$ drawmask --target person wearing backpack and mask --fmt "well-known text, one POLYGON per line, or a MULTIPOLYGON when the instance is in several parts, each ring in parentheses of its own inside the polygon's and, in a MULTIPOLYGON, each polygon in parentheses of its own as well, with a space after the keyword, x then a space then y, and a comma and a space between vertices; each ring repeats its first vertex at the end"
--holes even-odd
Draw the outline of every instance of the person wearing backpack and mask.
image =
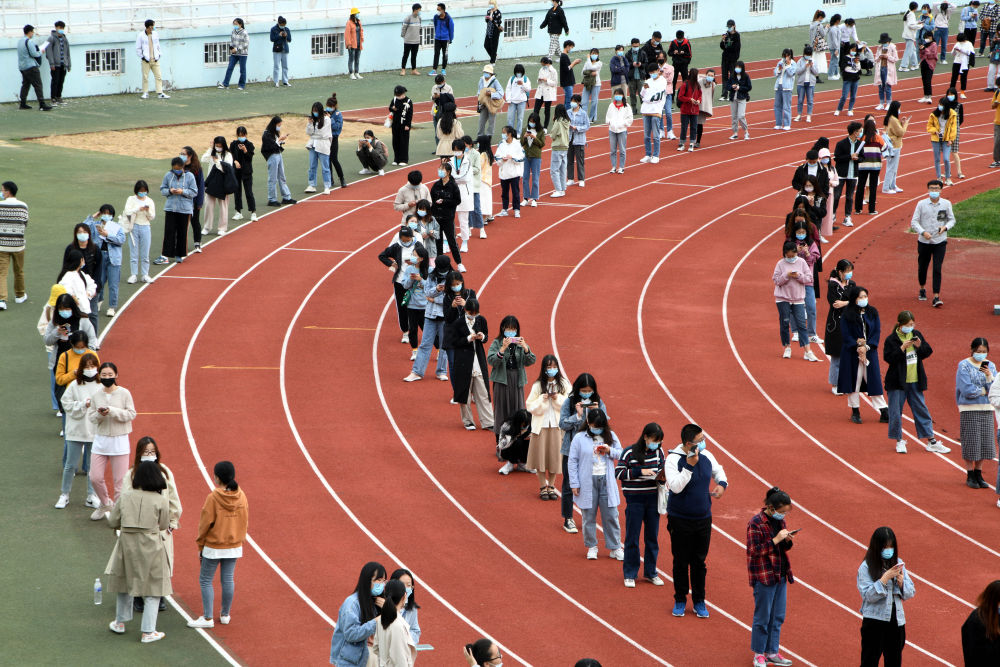
POLYGON ((644 547, 643 558, 645 579, 656 586, 663 586, 664 582, 657 573, 658 535, 660 521, 659 506, 659 488, 664 478, 664 455, 662 450, 663 430, 657 423, 648 423, 635 443, 623 451, 616 465, 615 474, 622 484, 622 489, 626 504, 626 520, 623 571, 625 588, 634 588, 639 571, 640 559, 640 530, 643 534, 644 547))

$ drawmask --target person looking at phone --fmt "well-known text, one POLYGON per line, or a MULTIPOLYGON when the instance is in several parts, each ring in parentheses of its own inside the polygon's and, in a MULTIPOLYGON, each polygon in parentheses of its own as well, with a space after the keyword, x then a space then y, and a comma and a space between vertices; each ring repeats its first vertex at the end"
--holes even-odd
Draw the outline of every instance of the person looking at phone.
MULTIPOLYGON (((462 422, 467 430, 475 430, 475 424, 469 404, 471 397, 475 402, 481 429, 493 430, 494 420, 489 389, 483 373, 488 369, 484 342, 488 337, 488 322, 480 313, 480 307, 473 291, 462 289, 458 293, 471 292, 472 296, 453 298, 454 310, 460 315, 447 324, 445 330, 445 346, 450 365, 453 390, 453 402, 459 405, 462 422)), ((462 276, 457 272, 452 272, 450 282, 453 287, 455 276, 462 276)))
POLYGON ((536 470, 540 488, 540 499, 545 500, 554 500, 558 498, 554 485, 555 478, 561 471, 561 431, 559 425, 562 405, 569 394, 570 386, 555 355, 549 354, 543 357, 539 374, 531 389, 525 405, 532 414, 527 463, 527 468, 536 470))
POLYGON ((879 365, 880 318, 877 309, 869 304, 869 292, 863 287, 855 286, 848 292, 847 303, 840 324, 842 339, 837 388, 840 393, 848 395, 848 405, 852 411, 850 419, 853 423, 861 424, 860 405, 860 392, 868 393, 872 406, 880 411, 880 422, 885 423, 889 422, 888 407, 884 399, 882 381, 879 365))
POLYGON ((100 365, 98 376, 104 390, 93 395, 88 411, 88 419, 96 426, 91 451, 90 481, 102 505, 96 509, 90 518, 99 521, 109 512, 120 494, 123 480, 129 467, 130 442, 129 437, 136 414, 134 403, 130 392, 117 384, 118 372, 116 365, 110 362, 105 362, 100 365), (107 490, 105 479, 105 469, 110 462, 113 475, 113 494, 107 490))
POLYGON ((997 373, 995 364, 987 358, 989 353, 988 339, 977 337, 970 344, 971 354, 959 362, 956 375, 956 400, 960 414, 960 437, 962 456, 967 468, 966 485, 972 488, 989 488, 982 475, 982 461, 994 459, 994 439, 995 435, 993 410, 988 397, 997 373))
POLYGON ((881 658, 887 667, 901 665, 901 655, 905 642, 905 617, 902 603, 915 595, 914 585, 899 555, 896 536, 890 527, 883 526, 876 529, 872 535, 865 558, 859 566, 857 577, 857 587, 862 599, 861 613, 863 618, 861 628, 861 667, 878 667, 881 658))
POLYGON ((491 369, 490 378, 493 384, 494 435, 498 441, 502 425, 515 411, 526 408, 524 393, 526 378, 525 368, 536 362, 536 357, 521 334, 519 322, 514 315, 507 315, 501 322, 496 338, 491 342, 487 356, 487 361, 491 369))
POLYGON ((789 335, 789 325, 792 317, 795 321, 793 328, 797 331, 799 346, 804 349, 804 360, 816 363, 819 359, 812 353, 808 329, 805 301, 806 297, 805 287, 813 285, 813 272, 806 261, 798 253, 799 249, 796 241, 784 241, 782 248, 782 258, 778 260, 772 275, 772 280, 775 284, 774 295, 779 315, 779 335, 783 350, 782 358, 791 358, 791 341, 789 335))
POLYGON ((560 412, 559 427, 563 431, 561 448, 562 464, 561 514, 563 519, 563 529, 568 533, 573 534, 579 532, 573 519, 572 496, 569 484, 568 459, 571 442, 574 436, 586 426, 585 411, 598 409, 607 414, 606 407, 598 392, 596 380, 590 373, 580 373, 574 382, 567 398, 562 404, 560 412))
POLYGON ((706 560, 710 543, 712 520, 711 510, 712 500, 721 498, 728 486, 724 469, 710 452, 705 451, 706 441, 703 430, 695 424, 687 424, 680 430, 682 443, 669 452, 664 465, 665 481, 669 490, 667 518, 673 559, 674 601, 673 616, 684 616, 690 582, 693 608, 698 618, 709 618, 709 613, 705 601, 706 560), (710 490, 711 481, 716 485, 710 490))
MULTIPOLYGON (((448 256, 440 255, 435 260, 434 267, 415 289, 422 289, 426 300, 422 337, 411 371, 404 381, 410 382, 422 380, 435 343, 442 344, 445 321, 443 312, 444 302, 448 298, 445 292, 447 288, 447 278, 452 268, 448 256)), ((436 367, 436 376, 438 380, 447 381, 447 355, 438 353, 436 367)))
POLYGON ((933 299, 932 304, 935 308, 943 306, 943 302, 940 298, 943 262, 947 248, 947 233, 956 223, 951 201, 940 197, 943 183, 935 178, 927 183, 928 197, 917 204, 912 217, 910 227, 917 234, 919 299, 926 302, 927 298, 925 287, 928 267, 933 259, 932 288, 933 299))
POLYGON ((620 441, 611 429, 606 415, 600 410, 589 410, 586 414, 587 431, 578 433, 571 441, 568 468, 573 500, 583 514, 582 524, 584 545, 587 549, 586 559, 596 560, 598 556, 596 525, 597 512, 600 510, 606 548, 610 551, 610 557, 620 561, 625 558, 620 538, 620 528, 618 515, 619 495, 614 473, 615 465, 622 453, 620 441))
POLYGON ((787 585, 795 582, 787 553, 793 547, 793 539, 798 530, 787 530, 786 516, 793 509, 789 494, 777 487, 772 487, 766 494, 763 509, 748 521, 746 549, 750 585, 753 589, 754 601, 751 641, 754 667, 765 667, 769 665, 788 666, 793 664, 779 653, 780 633, 785 618, 787 585))
POLYGON ((664 456, 662 448, 663 430, 658 423, 648 423, 635 443, 623 451, 616 465, 616 476, 621 482, 626 505, 625 558, 623 562, 624 586, 634 589, 640 565, 640 532, 644 533, 644 579, 657 586, 663 586, 665 582, 657 575, 658 535, 660 521, 659 508, 659 487, 664 481, 664 456))

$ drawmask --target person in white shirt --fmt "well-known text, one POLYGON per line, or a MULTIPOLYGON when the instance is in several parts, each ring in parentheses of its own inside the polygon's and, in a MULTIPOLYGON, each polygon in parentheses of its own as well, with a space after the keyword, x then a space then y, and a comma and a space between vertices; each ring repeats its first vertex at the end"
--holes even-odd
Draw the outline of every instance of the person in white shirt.
POLYGON ((551 59, 544 55, 541 59, 541 65, 537 79, 537 85, 535 96, 534 113, 538 114, 544 105, 544 132, 547 133, 550 120, 550 109, 552 102, 556 100, 556 96, 558 80, 558 73, 552 65, 551 59))
POLYGON ((917 13, 918 3, 911 0, 909 7, 903 18, 904 26, 902 33, 902 37, 905 43, 905 47, 903 56, 900 62, 899 72, 904 72, 918 69, 918 61, 916 39, 918 30, 921 26, 917 13))
POLYGON ((325 109, 322 103, 314 102, 306 127, 306 134, 309 138, 306 147, 309 153, 308 184, 303 192, 310 193, 316 192, 316 181, 317 163, 321 169, 324 187, 324 194, 329 194, 332 184, 329 155, 331 150, 332 138, 332 129, 329 117, 326 116, 325 109))
POLYGON ((947 234, 956 222, 951 203, 940 196, 943 185, 941 181, 936 179, 927 182, 928 198, 920 201, 915 208, 911 221, 911 230, 918 234, 918 264, 919 300, 926 301, 927 297, 925 287, 928 268, 933 258, 933 271, 932 282, 934 307, 940 307, 944 304, 940 297, 942 267, 947 247, 947 234))
POLYGON ((131 273, 126 283, 135 284, 140 276, 143 282, 152 282, 149 273, 149 253, 151 242, 151 222, 155 219, 156 211, 155 203, 149 196, 149 186, 144 180, 138 180, 134 187, 134 195, 129 197, 126 201, 123 213, 123 228, 128 237, 128 242, 131 273))
POLYGON ((961 90, 959 97, 962 99, 966 99, 967 82, 970 62, 970 57, 974 56, 974 43, 969 41, 966 34, 960 32, 956 38, 956 42, 951 51, 953 58, 951 78, 949 87, 953 89, 960 78, 961 90))
POLYGON ((559 426, 562 405, 568 397, 571 387, 570 383, 562 373, 557 358, 550 354, 543 357, 539 376, 533 384, 526 402, 526 407, 531 413, 531 432, 526 467, 536 471, 541 491, 548 499, 557 499, 554 485, 555 479, 562 471, 561 447, 562 441, 562 431, 559 426))
POLYGON ((612 101, 607 108, 605 122, 609 127, 610 155, 612 167, 611 173, 623 174, 626 157, 626 146, 628 130, 632 125, 633 119, 632 109, 625 101, 625 88, 615 88, 612 92, 612 101))
POLYGON ((515 218, 520 218, 520 183, 523 172, 524 151, 520 143, 516 141, 517 133, 513 127, 507 126, 502 129, 502 137, 495 154, 495 159, 499 164, 499 174, 501 181, 501 191, 502 211, 496 215, 501 216, 506 216, 509 205, 513 205, 515 218))
POLYGON ((584 88, 583 86, 581 107, 587 112, 592 124, 597 122, 597 115, 598 101, 601 84, 600 72, 603 66, 598 49, 592 47, 588 59, 582 67, 584 88), (591 72, 594 79, 592 86, 589 89, 587 86, 588 80, 591 75, 587 73, 591 72))
POLYGON ((813 48, 807 45, 803 51, 803 55, 796 63, 795 81, 797 92, 797 115, 791 120, 799 122, 803 109, 803 102, 806 102, 806 122, 810 122, 814 104, 814 91, 820 73, 816 63, 813 58, 813 48))
POLYGON ((144 32, 139 34, 136 39, 136 52, 142 63, 141 70, 141 86, 142 90, 141 99, 148 99, 148 89, 147 85, 150 71, 154 76, 157 95, 161 99, 168 99, 170 95, 164 94, 163 89, 159 62, 161 54, 159 39, 155 31, 155 22, 151 19, 146 19, 144 32))
POLYGON ((664 111, 664 100, 667 84, 666 79, 662 76, 656 63, 650 63, 645 66, 649 78, 644 82, 640 91, 641 104, 640 111, 643 118, 643 127, 645 155, 640 159, 640 163, 659 163, 660 143, 662 135, 662 115, 664 111))
POLYGON ((531 89, 531 83, 526 75, 524 65, 517 63, 514 68, 505 90, 505 97, 508 104, 507 123, 521 132, 523 125, 525 110, 531 89))
POLYGON ((947 2, 942 2, 933 7, 933 22, 934 30, 933 34, 934 40, 938 45, 941 56, 940 63, 947 64, 946 58, 950 19, 953 8, 953 6, 947 2))
POLYGON ((202 235, 208 235, 211 231, 215 211, 218 206, 219 214, 217 235, 222 236, 227 232, 229 195, 224 192, 223 185, 227 171, 223 165, 229 165, 229 171, 233 171, 233 159, 224 136, 216 136, 212 148, 206 151, 202 158, 202 165, 205 176, 205 193, 204 220, 202 228, 202 235))
POLYGON ((376 620, 372 654, 377 660, 378 667, 412 667, 416 657, 416 646, 411 635, 409 625, 402 614, 407 601, 406 587, 400 580, 389 580, 385 585, 383 595, 384 599, 379 616, 376 620))

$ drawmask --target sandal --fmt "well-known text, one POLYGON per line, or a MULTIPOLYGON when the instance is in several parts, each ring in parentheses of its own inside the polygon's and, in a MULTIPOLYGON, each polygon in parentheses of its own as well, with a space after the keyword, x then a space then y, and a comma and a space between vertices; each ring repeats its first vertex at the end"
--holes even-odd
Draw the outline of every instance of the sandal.
POLYGON ((548 499, 553 500, 557 500, 559 497, 554 487, 549 485, 547 488, 547 495, 548 499))
POLYGON ((549 499, 548 494, 548 487, 542 486, 541 488, 540 486, 539 498, 542 500, 547 500, 549 499))

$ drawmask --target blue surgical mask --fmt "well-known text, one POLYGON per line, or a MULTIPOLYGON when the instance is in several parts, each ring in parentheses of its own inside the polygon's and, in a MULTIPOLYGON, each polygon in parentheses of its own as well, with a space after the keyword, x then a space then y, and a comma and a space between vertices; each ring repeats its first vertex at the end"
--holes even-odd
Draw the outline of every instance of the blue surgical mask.
POLYGON ((319 116, 319 112, 312 111, 312 115, 314 118, 318 118, 319 116))
POLYGON ((944 106, 939 104, 938 106, 938 110, 939 112, 943 112, 945 109, 945 107, 944 106))
POLYGON ((976 362, 981 363, 986 360, 987 356, 987 353, 973 353, 973 358, 976 362))
POLYGON ((828 158, 823 158, 819 161, 824 165, 828 165, 830 161, 830 159, 828 158))
POLYGON ((892 547, 888 547, 881 550, 881 555, 882 559, 887 560, 892 558, 895 553, 895 549, 892 547))
POLYGON ((452 285, 451 287, 451 291, 455 293, 457 293, 461 292, 463 288, 463 287, 462 283, 458 285, 452 285))
POLYGON ((650 78, 654 80, 658 78, 659 77, 659 73, 657 72, 654 72, 650 73, 650 78))
POLYGON ((143 199, 147 197, 148 193, 143 191, 137 193, 137 197, 141 199, 143 199))
POLYGON ((512 338, 517 337, 517 331, 515 330, 505 330, 504 334, 506 338, 512 338))
POLYGON ((621 95, 616 94, 615 96, 614 94, 614 100, 617 102, 622 102, 623 100, 623 96, 621 95))
POLYGON ((603 432, 603 428, 595 427, 590 427, 589 431, 592 435, 597 436, 601 435, 603 432))
POLYGON ((869 305, 868 304, 869 301, 867 297, 863 298, 859 298, 857 301, 857 306, 860 308, 865 308, 869 305))
POLYGON ((325 107, 326 114, 327 113, 333 114, 334 110, 332 107, 325 107))
POLYGON ((113 220, 113 216, 112 216, 108 214, 105 214, 101 216, 101 221, 105 223, 110 222, 113 220))
POLYGON ((846 281, 850 281, 853 276, 853 271, 849 271, 844 274, 844 280, 846 281))
POLYGON ((771 516, 775 519, 775 520, 780 521, 784 519, 786 515, 785 513, 775 512, 773 512, 771 516))
POLYGON ((240 143, 244 143, 247 141, 247 137, 237 137, 237 141, 240 143))
POLYGON ((413 230, 417 230, 419 226, 417 222, 413 221, 412 221, 408 223, 408 227, 413 230))
POLYGON ((619 50, 621 51, 616 51, 616 55, 619 56, 623 56, 624 52, 624 51, 619 50))
POLYGON ((64 35, 65 33, 66 32, 62 29, 58 29, 57 32, 60 35, 64 35))
POLYGON ((371 591, 373 596, 380 596, 384 593, 385 582, 377 582, 372 585, 371 591))
POLYGON ((738 67, 733 69, 734 73, 739 74, 743 72, 742 68, 738 68, 738 67))
POLYGON ((426 211, 422 210, 417 210, 417 215, 420 217, 424 217, 427 215, 426 211))
POLYGON ((71 317, 73 312, 72 310, 64 310, 60 309, 58 312, 59 316, 64 319, 67 319, 71 317))
POLYGON ((528 124, 529 128, 535 128, 536 126, 537 125, 533 122, 529 122, 528 124))
POLYGON ((279 135, 280 135, 281 129, 281 125, 277 125, 275 128, 275 133, 279 135))
POLYGON ((591 54, 590 57, 591 61, 597 61, 599 56, 596 54, 591 54))
POLYGON ((573 110, 577 109, 579 105, 576 101, 571 101, 570 105, 573 110))
POLYGON ((81 355, 85 353, 86 352, 86 348, 75 348, 74 346, 73 350, 76 354, 81 355))
POLYGON ((580 391, 579 394, 580 398, 585 399, 589 399, 593 396, 593 392, 588 392, 580 391))
POLYGON ((928 194, 931 200, 936 200, 939 198, 941 193, 938 191, 930 191, 928 194))
POLYGON ((910 334, 914 331, 914 326, 910 325, 906 325, 908 326, 902 326, 900 327, 900 331, 904 334, 910 334))
POLYGON ((88 233, 77 233, 76 235, 77 241, 82 243, 83 242, 89 241, 90 237, 88 233))
POLYGON ((647 442, 646 445, 647 450, 654 451, 658 450, 660 446, 661 443, 657 442, 647 442))
POLYGON ((805 240, 806 236, 806 233, 802 232, 797 232, 795 236, 796 236, 796 239, 801 240, 805 240))
POLYGON ((172 173, 177 176, 181 176, 184 172, 183 169, 171 169, 172 173))
POLYGON ((414 244, 412 240, 407 241, 403 241, 401 240, 400 242, 403 247, 410 247, 414 244))
POLYGON ((445 170, 443 169, 438 169, 437 172, 438 177, 440 178, 444 178, 445 174, 445 170))
POLYGON ((558 368, 547 368, 546 371, 546 375, 551 378, 555 377, 558 373, 558 368))
POLYGON ((783 260, 790 264, 794 264, 796 262, 797 258, 798 257, 784 257, 783 260))
POLYGON ((693 444, 697 445, 696 446, 697 451, 699 452, 703 451, 706 447, 706 442, 707 441, 703 440, 693 444))
POLYGON ((407 599, 411 596, 413 592, 413 588, 411 587, 406 587, 406 597, 407 599))
POLYGON ((947 98, 950 102, 955 100, 957 96, 953 95, 947 95, 947 98))

